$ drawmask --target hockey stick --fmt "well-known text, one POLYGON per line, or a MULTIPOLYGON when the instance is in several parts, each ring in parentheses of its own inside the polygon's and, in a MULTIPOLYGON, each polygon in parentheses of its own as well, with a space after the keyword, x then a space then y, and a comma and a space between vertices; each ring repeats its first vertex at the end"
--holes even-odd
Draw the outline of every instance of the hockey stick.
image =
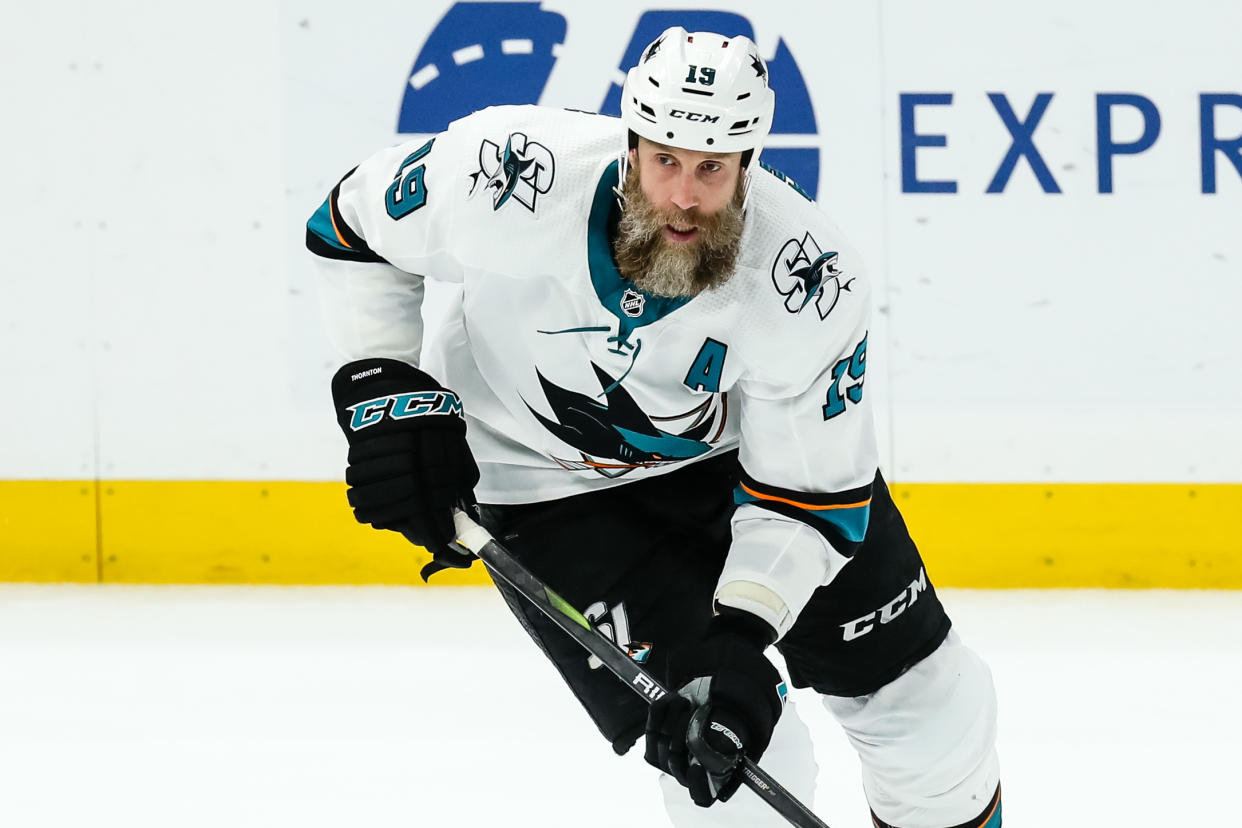
MULTIPOLYGON (((649 704, 663 697, 668 691, 612 641, 596 631, 585 617, 524 567, 511 553, 462 511, 456 510, 454 514, 457 542, 479 557, 491 573, 501 578, 580 644, 649 704)), ((749 758, 743 757, 742 771, 744 783, 796 828, 830 828, 825 823, 749 758)))

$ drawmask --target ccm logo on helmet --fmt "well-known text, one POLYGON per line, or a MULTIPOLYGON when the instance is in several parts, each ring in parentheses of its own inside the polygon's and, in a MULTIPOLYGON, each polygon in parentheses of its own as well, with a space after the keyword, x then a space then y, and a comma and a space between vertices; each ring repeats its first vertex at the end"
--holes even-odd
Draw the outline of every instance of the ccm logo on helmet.
POLYGON ((715 123, 719 121, 719 116, 715 116, 678 109, 670 109, 669 113, 670 117, 683 119, 694 122, 715 123))

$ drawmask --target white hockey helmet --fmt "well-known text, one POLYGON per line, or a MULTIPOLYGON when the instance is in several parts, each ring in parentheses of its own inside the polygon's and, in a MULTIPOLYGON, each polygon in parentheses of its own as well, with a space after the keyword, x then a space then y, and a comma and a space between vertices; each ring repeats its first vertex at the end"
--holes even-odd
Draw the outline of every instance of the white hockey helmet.
POLYGON ((626 76, 621 99, 621 118, 628 130, 652 141, 684 149, 722 153, 754 151, 744 161, 753 165, 772 126, 775 97, 769 86, 767 68, 753 41, 742 35, 731 38, 708 32, 687 33, 682 27, 670 27, 652 42, 626 76))

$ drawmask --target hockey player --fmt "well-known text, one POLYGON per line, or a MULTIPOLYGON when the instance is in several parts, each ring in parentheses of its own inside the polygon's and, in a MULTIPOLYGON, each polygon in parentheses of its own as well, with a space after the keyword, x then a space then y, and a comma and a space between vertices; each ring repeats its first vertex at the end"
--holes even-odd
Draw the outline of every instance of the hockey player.
MULTIPOLYGON (((995 828, 1001 824, 994 693, 988 668, 954 633, 878 468, 866 373, 871 292, 864 266, 836 229, 794 183, 758 162, 775 110, 766 67, 750 39, 670 28, 651 44, 625 78, 620 118, 537 107, 493 107, 460 119, 434 138, 380 151, 344 176, 308 223, 307 246, 319 258, 329 330, 347 361, 331 381, 338 420, 348 441, 347 494, 358 521, 401 533, 436 557, 429 570, 471 563, 452 548, 454 505, 478 501, 482 522, 537 575, 604 629, 669 687, 680 688, 649 708, 520 597, 500 587, 513 611, 619 754, 644 738, 646 759, 687 788, 696 808, 668 781, 665 801, 675 824, 759 824, 776 816, 750 795, 731 798, 741 782, 738 757, 763 757, 782 714, 785 684, 764 651, 775 643, 794 686, 817 690, 859 751, 865 791, 877 826, 995 828), (424 342, 420 308, 427 279, 455 286, 440 330, 424 342)), ((802 747, 803 776, 813 782, 813 757, 802 747)))

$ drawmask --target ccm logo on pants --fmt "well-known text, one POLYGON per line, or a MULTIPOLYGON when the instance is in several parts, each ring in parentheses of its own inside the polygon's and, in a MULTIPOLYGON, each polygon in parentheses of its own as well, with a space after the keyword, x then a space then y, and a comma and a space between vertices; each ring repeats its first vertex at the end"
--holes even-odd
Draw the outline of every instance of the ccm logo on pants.
POLYGON ((918 577, 895 597, 880 608, 852 621, 842 625, 844 641, 851 641, 867 634, 875 628, 878 615, 878 624, 882 625, 890 623, 902 614, 906 609, 917 601, 919 594, 928 588, 925 568, 920 568, 918 577))

